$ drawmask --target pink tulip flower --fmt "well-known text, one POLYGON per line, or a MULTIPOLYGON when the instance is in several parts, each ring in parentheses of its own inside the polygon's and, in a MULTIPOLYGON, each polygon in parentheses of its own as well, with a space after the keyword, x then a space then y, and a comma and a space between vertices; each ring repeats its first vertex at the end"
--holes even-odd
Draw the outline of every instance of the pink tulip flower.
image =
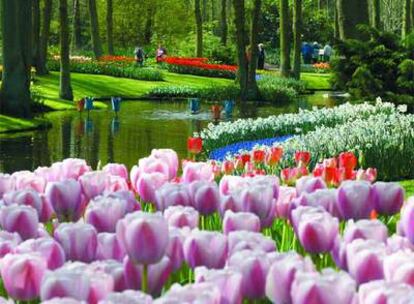
POLYGON ((125 165, 121 164, 113 163, 109 163, 103 167, 102 170, 103 171, 109 174, 109 175, 116 176, 120 177, 126 181, 128 180, 128 170, 125 165))
POLYGON ((109 260, 96 261, 90 264, 88 268, 92 269, 92 273, 97 272, 103 272, 111 277, 112 277, 114 285, 113 286, 113 291, 118 292, 123 291, 127 289, 127 284, 124 273, 124 267, 122 262, 116 261, 112 259, 107 259, 109 260))
POLYGON ((314 192, 319 189, 326 189, 327 187, 325 183, 322 178, 318 177, 306 176, 304 176, 297 180, 296 185, 296 189, 299 196, 303 193, 310 193, 314 192))
POLYGON ((333 216, 339 218, 341 217, 338 207, 337 198, 337 189, 319 189, 314 192, 310 193, 304 193, 296 199, 292 201, 291 206, 292 210, 298 206, 302 206, 321 207, 333 216))
POLYGON ((192 202, 192 204, 197 211, 204 215, 212 214, 216 211, 220 202, 220 198, 219 191, 217 184, 213 182, 204 181, 203 179, 199 181, 195 181, 189 184, 189 191, 192 202))
POLYGON ((153 158, 161 160, 168 164, 169 172, 169 179, 172 179, 176 177, 178 171, 179 165, 179 161, 177 153, 174 150, 170 149, 153 149, 151 153, 151 155, 153 158))
POLYGON ((410 240, 413 245, 414 243, 414 197, 410 197, 402 209, 401 212, 400 220, 398 224, 398 229, 399 233, 403 236, 405 236, 410 240))
POLYGON ((226 235, 233 231, 243 230, 245 231, 260 232, 261 224, 260 226, 260 221, 259 217, 252 213, 244 212, 235 213, 230 210, 227 210, 224 216, 223 223, 223 233, 226 235))
POLYGON ((13 233, 5 231, 0 231, 0 258, 4 257, 6 254, 14 252, 15 248, 22 242, 20 235, 16 232, 13 233))
POLYGON ((220 304, 221 298, 221 293, 219 289, 215 284, 204 282, 205 283, 189 284, 182 286, 178 284, 174 284, 162 297, 153 302, 155 304, 168 304, 189 303, 212 304, 220 304))
POLYGON ((406 303, 410 303, 414 297, 414 292, 411 286, 406 284, 392 283, 385 282, 384 280, 376 280, 361 285, 358 292, 357 304, 370 304, 399 303, 401 304, 406 303))
POLYGON ((375 182, 375 181, 377 177, 377 170, 374 168, 369 168, 365 170, 361 169, 359 169, 356 174, 356 180, 363 180, 371 183, 375 182))
POLYGON ((384 267, 384 277, 387 282, 405 283, 414 287, 414 252, 406 250, 404 251, 401 250, 385 257, 383 265, 384 267))
POLYGON ((80 177, 86 173, 91 171, 91 169, 87 164, 85 160, 81 159, 71 158, 69 158, 62 161, 61 166, 62 176, 62 180, 67 179, 73 179, 78 180, 79 178, 80 177))
POLYGON ((376 182, 373 186, 374 192, 376 196, 375 203, 375 210, 380 214, 389 215, 393 215, 399 212, 404 202, 404 189, 398 183, 394 183, 376 182))
POLYGON ((367 182, 363 181, 345 181, 340 187, 338 191, 338 206, 342 216, 345 219, 357 219, 369 218, 371 213, 375 206, 375 194, 373 190, 371 185, 367 182))
POLYGON ((0 199, 2 199, 3 195, 6 193, 14 190, 14 180, 11 175, 2 173, 0 173, 0 199))
POLYGON ((209 164, 201 162, 188 162, 183 166, 183 170, 182 181, 185 183, 191 183, 195 181, 203 181, 212 182, 214 179, 214 173, 212 168, 209 164))
POLYGON ((104 197, 115 199, 119 199, 125 201, 127 213, 131 213, 132 212, 141 210, 141 206, 140 205, 137 201, 133 192, 129 191, 116 191, 118 192, 111 193, 107 193, 104 197))
POLYGON ((140 291, 130 290, 126 290, 122 292, 116 292, 108 294, 106 298, 105 299, 100 301, 99 304, 133 304, 131 303, 140 304, 152 304, 153 302, 152 297, 140 291))
POLYGON ((170 183, 166 183, 156 190, 155 194, 156 200, 155 198, 155 203, 157 210, 163 211, 164 210, 171 206, 191 206, 191 199, 189 193, 188 185, 186 184, 170 183))
POLYGON ((129 186, 126 180, 123 178, 119 176, 108 175, 106 179, 104 193, 111 193, 121 191, 127 191, 129 190, 129 186))
POLYGON ((388 231, 387 226, 378 220, 360 220, 356 222, 349 220, 345 228, 344 233, 344 242, 349 243, 356 239, 372 239, 381 242, 385 243, 388 237, 388 231))
POLYGON ((99 233, 97 236, 97 243, 96 260, 108 260, 110 259, 115 260, 122 262, 126 254, 125 250, 122 245, 117 238, 115 233, 99 233))
POLYGON ((180 269, 184 261, 184 253, 183 248, 185 240, 191 231, 189 227, 182 228, 178 228, 171 226, 169 228, 169 239, 168 246, 166 252, 166 254, 170 259, 171 264, 174 272, 180 269))
POLYGON ((60 180, 62 175, 61 168, 61 163, 59 162, 60 163, 55 163, 50 167, 38 167, 34 172, 37 176, 41 177, 46 180, 47 183, 52 182, 56 182, 60 180))
POLYGON ((273 252, 277 250, 276 244, 272 239, 267 237, 260 233, 244 231, 235 231, 229 233, 228 237, 229 251, 229 256, 239 251, 244 250, 249 250, 269 252, 273 252))
POLYGON ((38 228, 39 224, 38 215, 35 209, 29 206, 24 205, 20 205, 12 204, 14 205, 6 206, 0 208, 0 224, 2 228, 6 231, 11 232, 17 232, 24 241, 31 238, 36 238, 38 234, 38 228))
POLYGON ((279 195, 278 199, 276 203, 276 213, 277 217, 287 219, 289 216, 290 211, 292 202, 297 196, 297 193, 295 188, 291 187, 281 186, 279 195))
POLYGON ((79 181, 81 185, 83 194, 84 194, 88 201, 94 198, 99 195, 103 194, 105 190, 107 181, 109 175, 106 173, 102 171, 91 171, 93 172, 88 172, 82 175, 79 179, 79 181))
POLYGON ((33 190, 39 193, 43 193, 45 189, 46 184, 46 180, 42 177, 38 176, 32 172, 28 171, 18 171, 14 173, 13 172, 12 177, 14 181, 14 186, 15 190, 33 190))
POLYGON ((192 229, 197 228, 199 224, 199 215, 198 211, 191 207, 176 206, 172 206, 167 208, 164 212, 164 217, 167 221, 169 226, 177 227, 180 228, 184 227, 188 227, 192 229))
POLYGON ((156 190, 158 189, 167 182, 167 177, 163 174, 156 172, 152 173, 142 173, 135 186, 137 192, 143 201, 148 202, 156 202, 156 190))
POLYGON ((400 236, 396 234, 394 234, 388 238, 386 242, 387 250, 388 253, 393 253, 401 250, 405 250, 414 251, 414 244, 412 244, 408 238, 400 236))

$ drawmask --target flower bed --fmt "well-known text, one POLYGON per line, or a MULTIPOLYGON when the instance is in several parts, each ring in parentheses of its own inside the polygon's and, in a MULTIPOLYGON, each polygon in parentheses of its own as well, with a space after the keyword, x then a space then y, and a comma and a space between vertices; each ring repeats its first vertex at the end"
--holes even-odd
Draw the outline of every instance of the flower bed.
MULTIPOLYGON (((357 174, 357 160, 354 154, 345 152, 336 159, 327 159, 308 176, 312 155, 306 151, 297 151, 294 156, 296 167, 281 170, 281 179, 269 173, 275 168, 280 168, 283 152, 280 148, 267 152, 255 151, 250 158, 240 157, 233 168, 225 163, 182 161, 182 175, 178 175, 180 164, 176 153, 171 150, 153 150, 150 156, 139 160, 130 172, 121 164, 108 164, 98 171, 93 171, 83 159, 69 159, 33 171, 22 171, 0 176, 0 217, 1 277, 4 288, 3 295, 18 301, 46 301, 50 303, 76 303, 81 302, 102 303, 241 303, 245 301, 270 301, 274 303, 352 303, 357 298, 359 304, 372 303, 378 296, 381 301, 408 303, 414 296, 412 284, 414 251, 414 198, 405 201, 403 188, 397 183, 376 182, 368 172, 357 174), (331 178, 331 169, 339 173, 340 178, 331 178)), ((191 152, 200 153, 200 140, 191 140, 191 152)))
POLYGON ((251 140, 256 140, 278 136, 304 134, 315 129, 318 126, 323 126, 331 127, 360 118, 364 119, 370 116, 383 113, 388 115, 397 112, 395 106, 389 103, 382 103, 380 102, 375 105, 364 104, 358 105, 345 104, 334 108, 328 108, 308 110, 301 110, 296 114, 285 114, 266 118, 250 119, 242 119, 232 122, 223 122, 217 125, 211 124, 200 133, 203 139, 205 152, 208 153, 215 149, 239 142, 251 140))

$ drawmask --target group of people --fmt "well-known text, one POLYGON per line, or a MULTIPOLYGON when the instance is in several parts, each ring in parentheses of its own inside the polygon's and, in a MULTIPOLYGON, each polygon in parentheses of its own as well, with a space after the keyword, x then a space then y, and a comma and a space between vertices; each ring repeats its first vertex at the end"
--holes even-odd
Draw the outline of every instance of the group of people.
POLYGON ((320 62, 329 62, 332 55, 333 49, 327 42, 323 48, 319 43, 315 41, 314 43, 303 42, 301 52, 302 50, 302 55, 304 64, 312 64, 320 62))
MULTIPOLYGON (((148 55, 146 55, 142 47, 138 46, 137 46, 134 51, 135 60, 138 66, 143 66, 144 62, 145 59, 148 58, 148 55)), ((156 51, 156 62, 158 63, 162 61, 167 55, 167 51, 162 45, 158 45, 158 47, 156 51)))

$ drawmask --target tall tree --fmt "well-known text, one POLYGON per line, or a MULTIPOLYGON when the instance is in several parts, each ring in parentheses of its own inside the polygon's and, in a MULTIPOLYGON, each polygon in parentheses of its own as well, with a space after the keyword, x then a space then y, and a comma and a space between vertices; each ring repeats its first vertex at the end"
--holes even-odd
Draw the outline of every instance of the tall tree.
POLYGON ((81 18, 81 13, 80 0, 73 0, 73 37, 72 46, 74 50, 80 50, 82 47, 82 39, 81 18))
POLYGON ((372 0, 372 26, 377 29, 381 29, 381 0, 372 0))
POLYGON ((196 31, 196 56, 198 57, 202 57, 203 55, 203 21, 201 13, 200 0, 195 0, 195 11, 196 31))
POLYGON ((39 53, 36 73, 39 75, 44 75, 48 73, 48 70, 46 65, 47 61, 47 54, 48 44, 50 32, 50 27, 52 16, 53 0, 44 0, 41 33, 39 41, 39 53))
POLYGON ((155 6, 153 5, 149 5, 148 7, 145 25, 144 34, 144 41, 147 45, 151 43, 151 41, 153 33, 153 27, 155 10, 155 6))
POLYGON ((296 79, 300 79, 301 63, 301 46, 302 24, 302 0, 294 0, 293 5, 294 5, 293 14, 293 50, 294 54, 293 61, 293 65, 292 76, 296 79))
POLYGON ((236 34, 236 38, 238 69, 238 74, 237 76, 240 87, 240 97, 242 102, 246 101, 248 97, 248 63, 246 53, 246 41, 245 18, 245 5, 244 0, 233 0, 234 14, 235 20, 236 34))
POLYGON ((282 77, 289 77, 290 75, 291 64, 290 61, 290 46, 289 23, 290 25, 289 18, 289 0, 279 0, 280 6, 280 71, 282 77))
POLYGON ((411 7, 411 0, 403 0, 404 2, 403 16, 402 31, 402 37, 406 37, 411 31, 412 27, 411 12, 412 14, 411 7))
POLYGON ((60 28, 60 90, 59 94, 60 98, 68 100, 73 100, 73 94, 71 85, 70 64, 70 43, 69 22, 68 15, 67 0, 59 0, 59 6, 60 28))
POLYGON ((102 45, 99 32, 99 26, 97 8, 96 4, 96 0, 88 0, 89 11, 90 19, 90 25, 92 41, 93 50, 94 52, 95 58, 100 58, 103 54, 102 45))
POLYGON ((369 19, 368 0, 337 0, 338 10, 339 33, 340 39, 363 39, 367 37, 357 29, 357 25, 362 24, 369 24, 369 19))
MULTIPOLYGON (((228 44, 227 43, 228 27, 227 20, 227 1, 225 0, 221 0, 221 21, 220 19, 221 27, 221 43, 224 45, 228 44)), ((232 0, 228 0, 230 1, 232 0)))
POLYGON ((115 54, 114 53, 113 34, 113 0, 107 0, 107 12, 106 16, 107 34, 107 41, 108 53, 111 55, 115 54))
POLYGON ((3 68, 0 101, 0 112, 14 116, 26 117, 30 117, 30 75, 31 59, 32 5, 31 1, 23 0, 10 0, 8 1, 1 1, 1 18, 2 38, 3 68))
POLYGON ((258 88, 256 80, 256 73, 258 57, 258 44, 259 22, 260 18, 262 1, 260 0, 253 0, 253 6, 251 22, 250 41, 250 60, 248 63, 248 98, 256 99, 258 92, 258 88))
POLYGON ((337 2, 340 0, 334 0, 334 36, 336 39, 339 38, 339 28, 338 11, 338 6, 337 2))
POLYGON ((32 65, 36 67, 37 70, 37 66, 39 54, 39 50, 40 30, 40 21, 41 17, 40 8, 40 0, 33 0, 32 3, 32 65))
POLYGON ((202 18, 203 22, 207 22, 208 20, 208 4, 207 0, 202 0, 202 18))

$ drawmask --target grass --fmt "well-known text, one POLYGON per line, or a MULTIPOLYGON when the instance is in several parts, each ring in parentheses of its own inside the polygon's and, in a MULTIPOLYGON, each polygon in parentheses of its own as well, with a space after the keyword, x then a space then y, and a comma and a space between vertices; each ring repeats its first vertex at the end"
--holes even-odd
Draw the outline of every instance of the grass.
POLYGON ((303 80, 306 84, 307 89, 310 90, 318 90, 320 91, 331 90, 331 86, 330 81, 331 75, 329 74, 313 73, 302 73, 301 76, 301 80, 303 80))
POLYGON ((37 119, 30 120, 26 119, 16 118, 3 115, 0 114, 0 133, 12 132, 19 131, 25 131, 32 130, 40 128, 45 127, 47 126, 47 122, 37 119))
POLYGON ((404 188, 406 192, 406 197, 414 196, 414 180, 406 180, 401 182, 400 183, 404 188))

